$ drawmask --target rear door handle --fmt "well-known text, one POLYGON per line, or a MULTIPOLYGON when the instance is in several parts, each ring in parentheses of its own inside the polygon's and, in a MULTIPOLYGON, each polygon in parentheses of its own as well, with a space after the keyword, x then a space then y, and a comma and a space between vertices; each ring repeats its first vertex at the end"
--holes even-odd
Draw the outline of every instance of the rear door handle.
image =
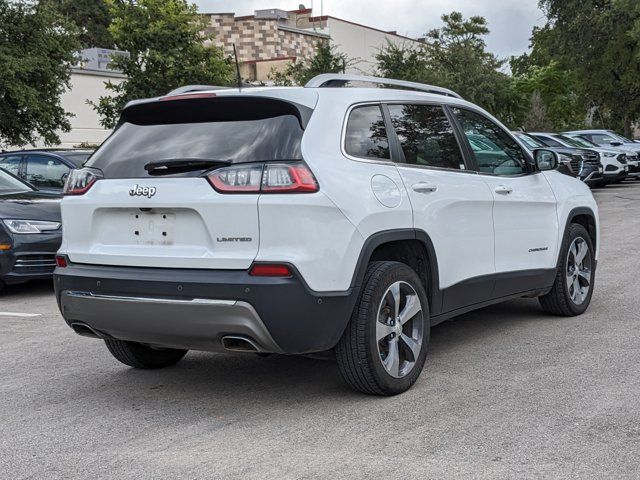
POLYGON ((514 190, 510 187, 503 185, 498 185, 495 189, 494 191, 498 194, 504 195, 508 195, 512 193, 513 191, 514 190))
POLYGON ((433 184, 422 182, 420 182, 413 185, 412 184, 412 188, 415 192, 420 193, 431 193, 437 191, 437 186, 433 184))

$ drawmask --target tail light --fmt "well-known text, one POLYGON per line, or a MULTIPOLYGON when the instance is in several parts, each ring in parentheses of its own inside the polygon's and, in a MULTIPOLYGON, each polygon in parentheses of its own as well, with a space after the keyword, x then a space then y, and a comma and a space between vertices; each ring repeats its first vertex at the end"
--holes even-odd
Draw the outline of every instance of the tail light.
POLYGON ((71 171, 66 180, 63 190, 63 195, 84 195, 93 185, 102 176, 100 172, 89 168, 83 168, 81 169, 75 169, 71 171))
POLYGON ((62 268, 66 268, 67 266, 68 265, 66 256, 62 255, 56 255, 55 258, 56 263, 57 267, 62 268))
POLYGON ((265 264, 259 263, 253 265, 248 273, 252 276, 281 277, 288 277, 292 276, 291 270, 287 265, 283 264, 265 264))
POLYGON ((319 190, 318 184, 308 166, 302 162, 290 163, 240 164, 218 169, 207 175, 207 179, 216 190, 221 193, 313 193, 319 190))

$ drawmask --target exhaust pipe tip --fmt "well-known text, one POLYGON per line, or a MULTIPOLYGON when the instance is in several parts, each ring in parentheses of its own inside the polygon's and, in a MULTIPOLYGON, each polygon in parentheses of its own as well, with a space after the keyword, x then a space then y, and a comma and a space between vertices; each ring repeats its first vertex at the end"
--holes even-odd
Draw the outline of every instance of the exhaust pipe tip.
POLYGON ((75 322, 70 325, 73 330, 79 335, 91 338, 96 338, 101 339, 105 337, 99 333, 95 330, 86 324, 78 322, 75 322))
POLYGON ((240 352, 248 352, 257 353, 264 352, 264 350, 252 340, 246 337, 238 336, 224 336, 222 339, 222 344, 225 349, 229 351, 240 352))

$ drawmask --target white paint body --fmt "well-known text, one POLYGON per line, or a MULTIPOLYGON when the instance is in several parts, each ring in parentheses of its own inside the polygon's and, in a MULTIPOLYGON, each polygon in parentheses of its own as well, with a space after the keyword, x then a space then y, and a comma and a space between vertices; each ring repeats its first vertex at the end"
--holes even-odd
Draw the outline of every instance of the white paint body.
POLYGON ((492 116, 463 100, 425 93, 387 89, 347 88, 343 89, 259 88, 242 91, 220 91, 218 95, 248 95, 287 99, 314 109, 302 139, 302 156, 320 184, 319 193, 300 195, 219 194, 202 178, 102 179, 83 196, 62 199, 63 243, 60 251, 74 262, 105 265, 207 269, 247 269, 254 261, 287 262, 294 265, 310 288, 318 292, 346 291, 351 286, 360 253, 368 238, 383 231, 414 228, 425 232, 432 239, 439 267, 440 290, 475 277, 507 272, 555 268, 569 212, 579 206, 592 210, 597 217, 597 206, 588 188, 578 180, 553 171, 512 177, 500 177, 465 171, 427 168, 381 161, 357 160, 345 155, 342 144, 346 119, 353 104, 380 102, 424 102, 459 105, 476 111, 497 122, 492 116), (141 207, 175 215, 174 227, 165 229, 164 220, 157 217, 141 220, 146 235, 132 237, 133 214, 141 207), (157 188, 152 198, 127 194, 135 185, 157 188), (235 242, 218 242, 218 237, 239 237, 251 240, 235 242), (513 191, 510 195, 497 194, 496 189, 507 186, 513 191))

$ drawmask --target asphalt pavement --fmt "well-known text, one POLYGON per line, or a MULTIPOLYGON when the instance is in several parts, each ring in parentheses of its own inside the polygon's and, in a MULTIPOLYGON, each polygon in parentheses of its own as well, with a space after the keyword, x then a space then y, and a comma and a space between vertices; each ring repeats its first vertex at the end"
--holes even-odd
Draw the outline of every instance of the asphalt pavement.
POLYGON ((65 325, 58 312, 49 281, 7 288, 0 298, 0 479, 145 479, 150 478, 227 479, 383 479, 515 478, 640 479, 640 256, 640 180, 594 191, 600 207, 602 238, 595 293, 588 313, 571 319, 543 315, 536 300, 516 300, 470 313, 435 327, 424 372, 411 391, 393 398, 379 398, 354 393, 342 382, 335 362, 302 357, 210 354, 191 351, 180 364, 164 370, 140 371, 125 367, 112 358, 101 341, 77 336, 65 325))

